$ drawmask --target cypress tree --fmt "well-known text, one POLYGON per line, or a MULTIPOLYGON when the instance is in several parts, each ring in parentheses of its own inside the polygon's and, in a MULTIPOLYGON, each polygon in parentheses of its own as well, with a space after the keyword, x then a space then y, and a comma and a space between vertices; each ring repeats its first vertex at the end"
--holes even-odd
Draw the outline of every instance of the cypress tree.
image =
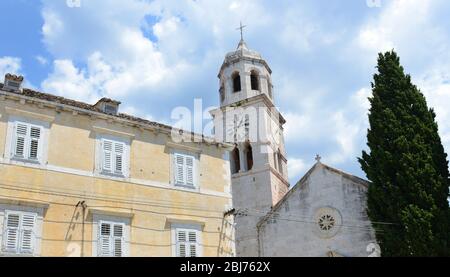
POLYGON ((377 73, 372 84, 372 95, 369 99, 371 106, 369 113, 369 121, 370 125, 367 136, 370 153, 364 151, 359 161, 371 184, 368 191, 368 215, 376 232, 376 236, 383 256, 450 256, 450 211, 448 202, 450 181, 447 157, 440 139, 433 109, 428 108, 425 97, 416 86, 412 84, 410 76, 406 74, 395 51, 384 53, 380 53, 378 58, 377 73))

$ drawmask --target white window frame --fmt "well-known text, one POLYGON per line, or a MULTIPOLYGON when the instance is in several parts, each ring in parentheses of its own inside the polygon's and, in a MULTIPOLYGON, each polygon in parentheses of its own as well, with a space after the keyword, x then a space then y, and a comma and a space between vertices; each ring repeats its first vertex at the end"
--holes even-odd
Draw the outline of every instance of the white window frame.
POLYGON ((130 218, 126 218, 115 216, 100 214, 93 214, 92 237, 93 235, 92 254, 93 257, 114 257, 113 252, 111 256, 105 256, 101 255, 100 251, 101 241, 99 241, 100 237, 100 232, 101 224, 104 223, 114 225, 121 225, 123 234, 122 239, 122 257, 129 257, 130 248, 130 225, 131 221, 130 218))
POLYGON ((4 156, 6 162, 11 162, 17 164, 27 164, 40 165, 45 166, 47 162, 48 148, 49 126, 49 122, 43 122, 33 119, 26 118, 17 116, 10 116, 8 123, 8 134, 6 139, 5 152, 4 156), (24 142, 24 157, 18 157, 15 155, 16 151, 17 135, 17 131, 16 131, 18 124, 21 124, 27 126, 27 135, 24 142), (39 128, 40 132, 40 136, 38 142, 37 156, 36 159, 30 159, 29 155, 31 144, 31 128, 39 128))
MULTIPOLYGON (((43 216, 43 208, 39 208, 23 206, 18 206, 6 204, 0 204, 0 256, 40 256, 41 249, 43 216), (29 252, 23 252, 19 251, 20 241, 17 242, 17 246, 16 251, 6 251, 5 246, 6 219, 8 214, 16 214, 20 215, 20 221, 22 221, 22 217, 26 214, 34 216, 34 225, 32 229, 32 250, 29 252)), ((19 232, 24 229, 23 226, 19 226, 19 232)), ((21 235, 19 235, 19 240, 20 240, 21 235)))
MULTIPOLYGON (((186 245, 195 244, 196 248, 196 257, 203 257, 203 253, 202 232, 202 226, 196 224, 176 223, 172 223, 171 227, 172 243, 172 257, 179 257, 179 253, 178 253, 180 242, 186 245), (189 242, 188 235, 187 236, 188 241, 183 243, 178 241, 178 231, 183 231, 189 234, 189 232, 195 232, 197 241, 196 243, 189 242)), ((187 257, 191 256, 190 255, 190 249, 186 249, 187 257)))
POLYGON ((199 188, 199 154, 189 152, 178 149, 174 149, 172 152, 171 159, 172 184, 177 187, 181 187, 182 188, 198 190, 199 188), (192 180, 194 181, 190 185, 187 180, 187 166, 186 162, 189 157, 193 160, 192 171, 192 180), (183 180, 181 183, 177 177, 178 173, 177 165, 178 167, 177 157, 182 157, 184 162, 183 163, 183 180))
POLYGON ((104 134, 102 134, 97 136, 96 145, 96 173, 100 175, 105 176, 124 178, 128 178, 130 169, 130 140, 125 139, 120 137, 116 137, 104 134), (111 155, 110 160, 111 158, 111 169, 105 169, 104 164, 105 155, 104 146, 104 142, 108 142, 112 144, 111 155), (116 159, 117 153, 114 153, 116 146, 121 144, 123 145, 122 162, 122 171, 121 173, 115 170, 116 164, 116 159))

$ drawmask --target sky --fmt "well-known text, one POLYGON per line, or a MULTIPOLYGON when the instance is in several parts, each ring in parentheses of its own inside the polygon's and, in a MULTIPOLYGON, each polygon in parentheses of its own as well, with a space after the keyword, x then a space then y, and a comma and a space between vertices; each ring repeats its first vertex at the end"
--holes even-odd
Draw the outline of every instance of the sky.
POLYGON ((357 159, 366 147, 368 100, 378 53, 394 49, 399 55, 405 70, 425 95, 429 105, 436 110, 440 134, 446 151, 450 152, 450 19, 450 1, 446 0, 248 0, 153 0, 1 0, 3 13, 0 17, 0 76, 8 72, 24 75, 26 87, 94 104, 102 96, 122 101, 120 111, 163 123, 174 124, 171 111, 181 106, 193 109, 195 99, 202 99, 204 108, 218 106, 219 99, 217 74, 227 52, 234 51, 241 36, 236 29, 241 21, 247 26, 244 30, 244 37, 248 47, 259 52, 271 67, 275 102, 286 119, 285 136, 290 184, 295 184, 314 163, 316 154, 320 154, 324 163, 364 178, 357 159))

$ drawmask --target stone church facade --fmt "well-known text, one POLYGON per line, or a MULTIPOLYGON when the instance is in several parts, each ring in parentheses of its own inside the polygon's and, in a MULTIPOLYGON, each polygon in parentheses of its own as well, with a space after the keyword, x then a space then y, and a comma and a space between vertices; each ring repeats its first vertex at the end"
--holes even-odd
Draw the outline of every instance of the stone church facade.
POLYGON ((364 257, 377 255, 375 235, 366 212, 368 182, 330 167, 318 161, 306 174, 289 192, 258 224, 259 252, 260 256, 274 257, 278 256, 333 257, 337 256, 348 257, 364 257))
POLYGON ((242 38, 236 50, 227 54, 218 74, 220 87, 219 92, 220 108, 211 111, 214 121, 216 140, 235 145, 230 154, 230 158, 233 204, 236 225, 235 234, 236 253, 237 257, 256 256, 361 256, 378 255, 374 232, 366 213, 366 195, 369 182, 332 168, 318 161, 310 171, 289 191, 286 151, 284 143, 283 126, 286 121, 275 106, 273 86, 271 79, 271 68, 258 52, 249 49, 242 38))

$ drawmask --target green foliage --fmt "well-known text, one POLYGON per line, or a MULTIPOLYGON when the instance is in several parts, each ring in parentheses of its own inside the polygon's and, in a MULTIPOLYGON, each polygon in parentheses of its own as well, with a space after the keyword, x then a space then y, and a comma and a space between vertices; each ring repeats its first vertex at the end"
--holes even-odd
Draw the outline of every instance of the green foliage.
POLYGON ((411 81, 410 76, 405 74, 396 53, 392 51, 384 54, 379 54, 377 70, 372 85, 373 96, 369 98, 371 105, 369 116, 370 127, 367 137, 370 154, 364 151, 359 161, 368 178, 372 182, 368 192, 368 214, 372 222, 390 222, 394 225, 372 224, 377 231, 376 236, 381 248, 382 256, 450 256, 450 210, 448 201, 450 180, 447 157, 440 139, 434 111, 428 108, 425 97, 411 81))

